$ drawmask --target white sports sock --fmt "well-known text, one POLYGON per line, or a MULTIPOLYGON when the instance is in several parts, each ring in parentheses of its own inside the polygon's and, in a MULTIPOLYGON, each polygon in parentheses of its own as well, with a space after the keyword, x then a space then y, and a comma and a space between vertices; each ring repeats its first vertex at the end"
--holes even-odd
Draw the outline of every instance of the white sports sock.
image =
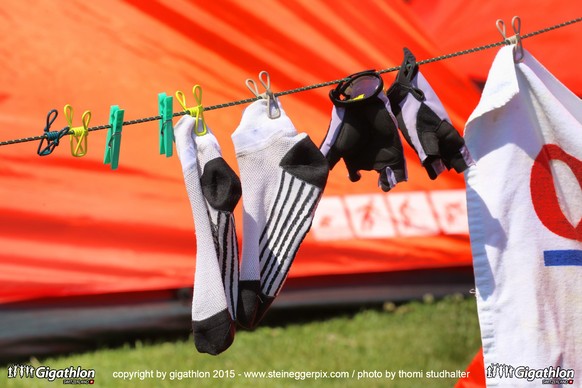
POLYGON ((181 118, 175 127, 176 146, 183 170, 186 187, 191 205, 195 224, 197 247, 196 266, 192 312, 192 320, 195 344, 199 352, 218 354, 227 349, 234 341, 237 299, 238 295, 238 245, 232 212, 240 198, 241 188, 239 179, 222 157, 219 145, 209 128, 207 134, 200 136, 193 134, 195 119, 187 115, 181 118))
POLYGON ((309 230, 317 204, 325 186, 329 170, 328 162, 306 134, 297 134, 296 129, 280 105, 282 115, 276 119, 269 119, 267 112, 267 100, 258 100, 246 108, 240 124, 232 136, 240 169, 243 194, 243 252, 240 272, 238 322, 245 327, 252 328, 260 321, 282 287, 300 244, 309 230))

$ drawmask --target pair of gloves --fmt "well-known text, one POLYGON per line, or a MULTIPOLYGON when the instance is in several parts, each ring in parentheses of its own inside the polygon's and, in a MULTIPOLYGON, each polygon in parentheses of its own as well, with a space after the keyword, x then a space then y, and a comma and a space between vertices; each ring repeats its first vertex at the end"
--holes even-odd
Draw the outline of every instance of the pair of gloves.
POLYGON ((403 150, 397 128, 399 128, 407 142, 416 151, 431 180, 435 180, 442 171, 453 168, 458 172, 462 172, 474 163, 466 147, 463 139, 451 124, 449 118, 440 101, 426 80, 419 71, 414 55, 405 47, 403 64, 393 84, 384 94, 382 79, 378 73, 372 70, 351 75, 330 92, 330 98, 334 105, 329 129, 320 149, 329 161, 331 170, 341 158, 345 162, 349 175, 349 179, 353 182, 360 180, 360 170, 376 170, 379 174, 379 185, 383 191, 389 191, 399 182, 408 180, 403 150))

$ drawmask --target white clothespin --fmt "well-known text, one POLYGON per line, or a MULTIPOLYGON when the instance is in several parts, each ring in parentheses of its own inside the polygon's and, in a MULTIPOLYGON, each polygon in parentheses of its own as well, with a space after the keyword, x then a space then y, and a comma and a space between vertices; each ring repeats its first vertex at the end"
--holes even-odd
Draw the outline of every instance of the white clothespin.
POLYGON ((514 31, 515 35, 508 37, 506 35, 506 31, 505 24, 502 19, 497 19, 496 24, 497 28, 504 40, 507 45, 513 44, 515 45, 513 49, 514 62, 518 63, 524 60, 524 54, 521 37, 520 35, 521 23, 519 16, 514 16, 512 19, 512 27, 514 31))
POLYGON ((265 92, 261 94, 259 93, 257 84, 254 80, 250 79, 246 79, 246 84, 250 91, 258 98, 267 99, 268 115, 270 119, 275 119, 280 117, 281 113, 275 96, 270 88, 270 77, 268 71, 261 71, 259 74, 259 81, 263 86, 265 88, 265 92), (266 78, 263 81, 263 75, 266 78))

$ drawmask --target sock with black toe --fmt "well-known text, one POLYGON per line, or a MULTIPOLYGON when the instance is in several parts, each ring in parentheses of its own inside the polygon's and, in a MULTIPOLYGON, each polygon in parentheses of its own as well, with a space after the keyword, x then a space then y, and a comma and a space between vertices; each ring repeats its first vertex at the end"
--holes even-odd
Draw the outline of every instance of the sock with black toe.
POLYGON ((246 108, 240 124, 232 136, 240 171, 243 195, 243 235, 242 260, 240 269, 238 322, 249 329, 255 327, 262 318, 280 291, 301 243, 310 228, 315 210, 327 181, 329 170, 328 162, 316 146, 306 134, 298 134, 294 126, 280 105, 281 116, 275 119, 268 118, 266 100, 258 100, 246 108))
POLYGON ((182 166, 187 192, 191 204, 195 225, 197 248, 192 311, 192 322, 195 344, 198 351, 215 355, 224 351, 233 343, 235 332, 236 309, 238 296, 238 247, 233 215, 232 213, 241 196, 241 187, 239 178, 222 158, 220 148, 216 139, 209 129, 205 135, 199 136, 193 133, 195 119, 187 115, 181 118, 175 127, 176 146, 182 166))

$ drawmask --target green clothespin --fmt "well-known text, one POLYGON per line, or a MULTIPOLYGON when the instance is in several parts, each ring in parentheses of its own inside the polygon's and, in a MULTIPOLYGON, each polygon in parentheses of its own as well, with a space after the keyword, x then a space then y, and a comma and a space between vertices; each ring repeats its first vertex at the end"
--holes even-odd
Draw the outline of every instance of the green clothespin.
POLYGON ((104 160, 104 164, 110 164, 112 170, 116 170, 118 167, 122 129, 124 114, 124 110, 120 109, 117 105, 113 105, 110 109, 109 127, 108 130, 106 140, 106 146, 104 160))
POLYGON ((161 117, 159 121, 159 135, 160 155, 165 155, 170 158, 173 154, 173 149, 174 135, 172 119, 173 119, 173 100, 172 96, 168 96, 164 93, 158 93, 158 101, 159 113, 161 117))

